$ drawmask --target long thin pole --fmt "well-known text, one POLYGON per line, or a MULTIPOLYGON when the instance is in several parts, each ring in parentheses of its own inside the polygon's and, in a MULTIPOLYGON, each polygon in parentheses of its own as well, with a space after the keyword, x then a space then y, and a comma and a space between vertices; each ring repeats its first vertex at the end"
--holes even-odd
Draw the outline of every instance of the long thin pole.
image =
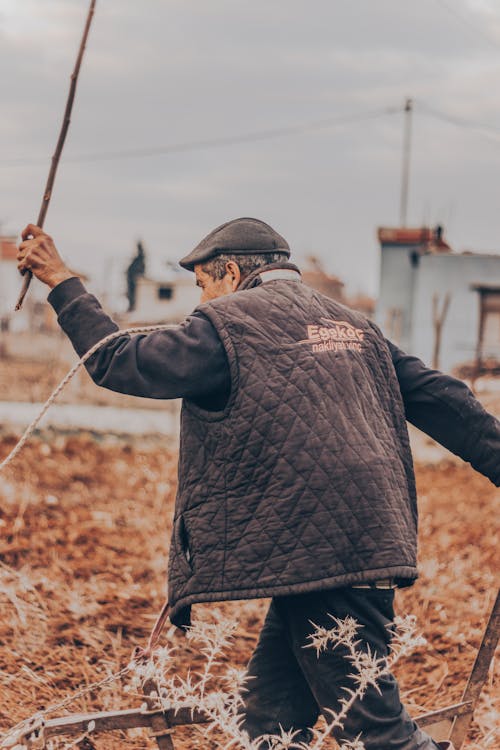
MULTIPOLYGON (((70 86, 65 109, 61 128, 55 151, 53 156, 47 181, 37 222, 37 226, 43 227, 44 222, 52 194, 53 187, 60 158, 63 148, 70 122, 72 109, 79 72, 95 8, 96 0, 91 0, 88 12, 85 26, 73 72, 70 81, 70 86)), ((28 270, 24 275, 22 288, 15 309, 18 310, 22 307, 22 304, 30 285, 32 277, 32 272, 28 270)))
POLYGON ((405 116, 403 150, 402 179, 401 186, 400 213, 400 227, 406 226, 407 222, 408 195, 409 189, 410 160, 411 154, 411 131, 413 103, 411 99, 407 99, 404 107, 405 116))

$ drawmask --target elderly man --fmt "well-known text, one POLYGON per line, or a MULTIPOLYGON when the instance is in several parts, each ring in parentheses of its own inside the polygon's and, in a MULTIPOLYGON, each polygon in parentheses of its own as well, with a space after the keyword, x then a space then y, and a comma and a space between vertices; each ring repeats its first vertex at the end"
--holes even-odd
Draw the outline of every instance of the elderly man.
MULTIPOLYGON (((304 285, 297 267, 289 263, 290 249, 284 238, 262 221, 247 218, 232 220, 211 232, 180 264, 195 273, 202 304, 178 327, 145 335, 123 335, 103 346, 86 365, 96 384, 121 392, 153 398, 183 398, 178 489, 169 562, 170 620, 182 627, 189 623, 191 605, 200 602, 273 597, 251 664, 243 725, 251 738, 294 728, 297 742, 306 740, 321 711, 338 708, 352 682, 341 648, 319 655, 304 647, 314 623, 328 627, 333 617, 353 616, 360 624, 360 647, 384 656, 388 650, 395 588, 412 585, 416 577, 417 509, 413 469, 406 425, 406 418, 500 485, 500 423, 483 409, 463 383, 428 368, 387 341, 371 320, 304 285)), ((59 316, 59 322, 80 355, 117 328, 96 300, 66 268, 50 238, 34 225, 27 226, 19 250, 19 269, 29 269, 52 289, 49 299, 59 316)), ((352 707, 343 727, 335 732, 338 741, 352 740, 360 733, 367 750, 429 750, 438 746, 418 728, 401 705, 396 680, 389 674, 352 707)))

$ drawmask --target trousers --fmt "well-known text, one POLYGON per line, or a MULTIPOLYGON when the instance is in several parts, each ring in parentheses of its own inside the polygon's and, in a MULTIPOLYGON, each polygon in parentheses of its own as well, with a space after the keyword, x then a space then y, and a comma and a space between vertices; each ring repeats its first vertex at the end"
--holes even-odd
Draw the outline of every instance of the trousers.
MULTIPOLYGON (((342 699, 349 696, 344 688, 355 689, 351 663, 346 660, 346 647, 329 648, 317 655, 315 648, 304 648, 315 625, 330 629, 334 624, 332 617, 343 618, 350 615, 360 624, 358 648, 384 657, 388 655, 394 611, 393 607, 394 591, 390 589, 359 589, 347 587, 307 594, 276 597, 272 600, 256 647, 248 666, 248 678, 243 695, 242 726, 252 740, 265 734, 280 734, 282 728, 287 731, 296 730, 295 742, 307 742, 312 736, 308 728, 313 727, 321 713, 329 720, 329 710, 340 711, 342 699)), ((394 675, 387 673, 378 680, 378 690, 370 686, 362 699, 357 699, 351 708, 342 728, 334 729, 333 734, 339 744, 359 737, 367 750, 435 750, 439 746, 416 725, 401 703, 398 685, 394 675)), ((259 746, 259 750, 265 750, 270 746, 266 739, 259 746)))

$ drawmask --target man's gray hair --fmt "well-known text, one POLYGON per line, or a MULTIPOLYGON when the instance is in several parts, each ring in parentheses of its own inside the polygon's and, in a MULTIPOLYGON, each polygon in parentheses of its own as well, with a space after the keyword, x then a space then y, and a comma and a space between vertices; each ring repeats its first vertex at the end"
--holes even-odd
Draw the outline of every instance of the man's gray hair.
POLYGON ((202 266, 202 270, 210 276, 215 281, 221 280, 226 275, 226 264, 230 261, 235 262, 239 267, 243 278, 249 275, 255 270, 270 264, 279 263, 288 261, 288 255, 284 252, 276 252, 274 253, 250 254, 221 254, 214 257, 205 262, 202 266))

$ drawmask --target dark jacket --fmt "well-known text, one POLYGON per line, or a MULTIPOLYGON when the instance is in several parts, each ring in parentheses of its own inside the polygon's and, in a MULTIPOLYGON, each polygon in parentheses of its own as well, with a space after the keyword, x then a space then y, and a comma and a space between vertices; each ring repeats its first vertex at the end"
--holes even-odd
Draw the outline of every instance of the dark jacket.
POLYGON ((417 510, 413 469, 402 399, 389 348, 379 330, 361 315, 305 286, 297 273, 297 281, 276 279, 202 305, 199 309, 210 320, 225 348, 231 374, 231 395, 222 412, 205 411, 186 399, 182 409, 178 491, 169 564, 169 594, 172 621, 184 622, 186 606, 198 601, 251 598, 300 593, 391 577, 404 586, 417 577, 416 560, 417 510))
MULTIPOLYGON (((415 578, 416 510, 412 468, 404 419, 404 406, 408 417, 499 484, 500 423, 485 412, 463 383, 431 370, 387 344, 376 327, 357 314, 293 281, 275 281, 202 305, 188 322, 173 331, 132 338, 124 335, 96 355, 88 366, 96 382, 125 392, 173 398, 170 371, 176 379, 187 349, 178 346, 192 328, 215 332, 213 349, 200 341, 207 354, 206 363, 220 362, 216 388, 210 389, 211 370, 200 371, 198 393, 190 377, 185 385, 182 425, 178 500, 170 562, 170 592, 174 621, 186 622, 188 605, 195 601, 262 596, 330 587, 391 575, 404 584, 415 578), (177 344, 178 361, 170 362, 166 352, 177 344)), ((80 353, 114 328, 93 297, 71 279, 50 295, 63 325, 80 353)))

